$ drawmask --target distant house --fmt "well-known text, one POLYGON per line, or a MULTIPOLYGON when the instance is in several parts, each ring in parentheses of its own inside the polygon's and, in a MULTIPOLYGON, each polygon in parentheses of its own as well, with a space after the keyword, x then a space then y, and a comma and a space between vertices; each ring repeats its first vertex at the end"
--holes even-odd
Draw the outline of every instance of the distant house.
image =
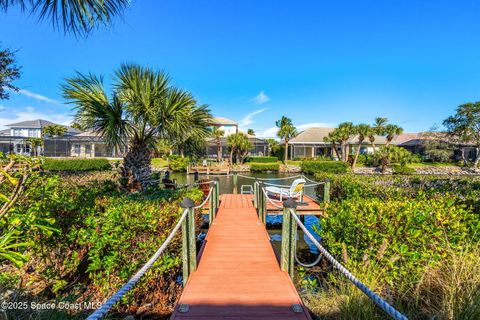
POLYGON ((227 136, 236 133, 238 133, 238 123, 233 120, 222 117, 214 117, 211 122, 210 124, 212 129, 215 127, 220 129, 220 130, 224 131, 224 136, 227 136))
MULTIPOLYGON (((289 154, 291 158, 313 158, 322 156, 327 157, 336 158, 336 153, 331 143, 323 141, 334 128, 320 127, 312 127, 301 132, 289 142, 289 154)), ((390 144, 403 147, 415 153, 423 153, 425 140, 427 139, 425 135, 421 133, 405 133, 395 137, 390 144)), ((353 153, 360 147, 360 154, 369 154, 374 152, 370 139, 366 138, 359 146, 359 139, 358 135, 354 135, 347 141, 347 148, 349 153, 353 153)), ((374 145, 379 148, 387 143, 385 136, 375 136, 374 145)), ((337 145, 338 153, 341 154, 340 146, 337 145)))

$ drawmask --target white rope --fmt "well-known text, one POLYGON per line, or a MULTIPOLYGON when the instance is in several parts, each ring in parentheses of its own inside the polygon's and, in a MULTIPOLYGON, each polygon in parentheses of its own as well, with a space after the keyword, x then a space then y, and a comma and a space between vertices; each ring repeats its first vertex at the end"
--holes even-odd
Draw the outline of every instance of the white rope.
POLYGON ((270 199, 265 189, 264 188, 260 188, 268 201, 273 205, 278 208, 283 209, 283 204, 281 205, 277 205, 276 202, 275 204, 271 198, 270 199))
MULTIPOLYGON (((206 204, 210 197, 214 188, 214 187, 211 186, 209 189, 209 192, 205 200, 199 205, 194 207, 194 209, 198 209, 202 207, 206 204)), ((215 183, 216 185, 216 182, 215 183)))
POLYGON ((302 175, 291 176, 287 177, 279 178, 261 178, 249 176, 244 175, 240 174, 237 174, 237 176, 248 179, 264 181, 279 180, 285 180, 298 178, 302 176, 302 175))
POLYGON ((174 237, 180 228, 182 223, 185 219, 189 211, 188 209, 185 209, 182 215, 177 223, 169 235, 161 246, 142 268, 124 285, 114 294, 105 302, 103 303, 101 307, 91 314, 86 320, 96 320, 101 318, 133 287, 160 256, 174 237))
POLYGON ((357 278, 347 269, 342 265, 320 244, 313 236, 304 225, 296 214, 294 210, 290 208, 290 212, 297 223, 310 240, 312 241, 319 250, 321 254, 327 258, 333 265, 333 266, 343 274, 358 288, 365 294, 378 306, 393 318, 396 320, 409 320, 403 314, 398 311, 392 306, 371 290, 357 278))

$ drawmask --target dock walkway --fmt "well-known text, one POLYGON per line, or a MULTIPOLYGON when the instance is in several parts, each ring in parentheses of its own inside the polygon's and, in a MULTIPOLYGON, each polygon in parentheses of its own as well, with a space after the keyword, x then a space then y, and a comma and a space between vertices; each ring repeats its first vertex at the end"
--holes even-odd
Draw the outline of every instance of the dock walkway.
POLYGON ((288 274, 281 270, 265 227, 259 220, 252 202, 253 195, 231 194, 225 194, 220 197, 220 206, 216 217, 208 232, 205 244, 201 253, 197 270, 190 275, 172 318, 178 320, 193 319, 311 319, 307 310, 304 306, 288 274), (178 308, 183 305, 188 305, 188 311, 181 313, 178 308), (300 305, 299 311, 295 312, 292 305, 300 305))

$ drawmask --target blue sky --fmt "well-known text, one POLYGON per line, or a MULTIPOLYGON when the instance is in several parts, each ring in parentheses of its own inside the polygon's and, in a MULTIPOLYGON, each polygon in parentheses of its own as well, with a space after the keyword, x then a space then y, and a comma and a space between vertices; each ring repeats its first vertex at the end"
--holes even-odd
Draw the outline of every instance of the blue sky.
POLYGON ((262 136, 274 136, 274 121, 284 115, 289 116, 300 129, 314 125, 334 125, 344 121, 371 123, 376 116, 385 116, 408 131, 427 130, 451 114, 460 103, 480 100, 480 21, 478 17, 480 1, 319 1, 242 0, 166 1, 135 0, 121 19, 117 19, 112 27, 96 30, 87 38, 76 38, 53 29, 48 21, 38 23, 36 19, 15 9, 0 14, 0 46, 17 50, 18 63, 22 66, 22 78, 16 83, 24 91, 0 102, 0 127, 10 122, 39 117, 63 123, 69 122, 73 112, 70 105, 63 104, 59 87, 63 79, 76 71, 103 74, 107 80, 122 62, 134 62, 166 70, 178 85, 193 92, 200 102, 209 104, 214 114, 238 120, 244 129, 253 128, 262 136))

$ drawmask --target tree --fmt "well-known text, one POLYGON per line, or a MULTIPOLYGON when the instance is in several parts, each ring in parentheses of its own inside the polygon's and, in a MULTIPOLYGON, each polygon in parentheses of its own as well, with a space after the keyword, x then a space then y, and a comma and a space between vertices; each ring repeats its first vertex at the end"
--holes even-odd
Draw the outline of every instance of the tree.
POLYGON ((251 148, 251 144, 247 137, 244 133, 240 132, 238 133, 232 134, 227 137, 227 142, 229 146, 230 150, 230 163, 233 163, 233 155, 236 154, 236 160, 237 164, 241 164, 251 148))
POLYGON ((52 125, 48 125, 43 127, 42 130, 42 135, 45 136, 55 137, 60 136, 64 136, 67 131, 66 127, 61 125, 54 124, 52 125))
POLYGON ((289 141, 297 135, 297 131, 295 127, 292 122, 292 120, 284 116, 279 120, 275 122, 278 129, 277 136, 285 141, 285 153, 284 162, 286 166, 288 163, 288 145, 289 141))
POLYGON ((7 49, 6 49, 4 50, 0 50, 0 100, 9 99, 9 90, 14 91, 18 91, 18 88, 11 83, 16 80, 20 77, 20 69, 15 63, 15 53, 7 49))
POLYGON ((131 0, 91 0, 87 1, 83 0, 29 0, 0 0, 0 10, 6 11, 13 6, 18 6, 24 11, 37 16, 39 20, 50 20, 55 28, 61 28, 66 32, 71 32, 77 35, 86 35, 93 29, 101 25, 110 25, 114 16, 122 14, 124 9, 130 4, 131 0))
POLYGON ((347 161, 348 159, 348 142, 351 136, 355 134, 356 133, 356 129, 352 122, 345 122, 341 123, 338 126, 334 131, 333 137, 334 135, 338 140, 340 144, 342 153, 341 156, 341 160, 343 161, 347 161))
POLYGON ((382 136, 385 135, 385 126, 388 121, 388 118, 376 117, 372 129, 368 137, 374 151, 375 152, 376 151, 375 140, 375 136, 378 135, 382 136))
POLYGON ((341 160, 341 159, 340 155, 338 151, 337 144, 339 142, 339 138, 338 131, 334 130, 335 131, 329 132, 329 134, 325 137, 323 138, 324 142, 330 143, 332 144, 332 148, 334 151, 338 159, 341 160))
POLYGON ((271 156, 275 156, 277 151, 278 151, 279 147, 279 145, 278 141, 272 138, 267 138, 269 139, 265 139, 265 141, 268 145, 269 153, 271 156))
POLYGON ((476 150, 476 156, 473 164, 476 169, 480 160, 480 102, 476 102, 474 103, 467 103, 459 106, 456 110, 455 115, 449 117, 443 121, 443 124, 446 128, 449 136, 454 139, 461 140, 465 143, 470 143, 474 145, 476 150))
POLYGON ((217 127, 215 127, 212 131, 212 136, 215 140, 215 141, 217 148, 217 161, 220 162, 222 158, 222 148, 221 139, 224 135, 224 131, 220 129, 217 127))
POLYGON ((85 131, 85 128, 82 126, 77 122, 73 122, 70 126, 70 127, 81 131, 85 131))
POLYGON ((389 124, 385 126, 384 132, 386 135, 386 147, 387 145, 388 147, 396 135, 397 136, 403 133, 403 128, 393 124, 389 124))
POLYGON ((355 168, 358 158, 362 144, 366 138, 367 137, 369 136, 372 130, 371 126, 367 124, 360 124, 356 126, 356 130, 355 130, 358 135, 358 145, 353 162, 352 163, 352 168, 355 168))
POLYGON ((255 131, 252 129, 248 129, 247 132, 248 135, 255 136, 255 131))
POLYGON ((36 156, 38 155, 38 151, 37 153, 39 147, 43 146, 43 139, 30 137, 25 140, 27 144, 29 144, 33 152, 33 155, 36 156))
POLYGON ((151 165, 151 154, 159 138, 171 141, 177 141, 186 136, 186 132, 193 132, 199 136, 207 137, 210 133, 208 127, 212 117, 206 105, 199 106, 197 102, 189 92, 179 89, 170 84, 170 80, 164 72, 154 70, 133 64, 124 64, 115 73, 112 94, 109 98, 103 84, 103 78, 90 74, 84 75, 78 72, 75 77, 66 79, 62 87, 64 96, 68 102, 74 104, 77 111, 75 120, 86 128, 100 135, 108 146, 116 148, 128 145, 128 150, 124 158, 121 168, 121 180, 123 185, 132 191, 145 190, 150 185, 151 165))

